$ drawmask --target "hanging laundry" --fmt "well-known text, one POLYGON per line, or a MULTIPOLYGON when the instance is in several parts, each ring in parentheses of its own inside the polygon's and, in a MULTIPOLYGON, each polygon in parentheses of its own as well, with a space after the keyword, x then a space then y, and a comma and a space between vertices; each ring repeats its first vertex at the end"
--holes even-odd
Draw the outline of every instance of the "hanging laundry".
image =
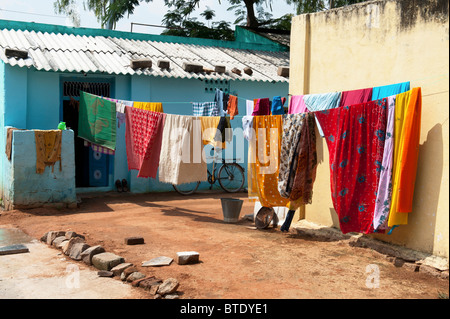
POLYGON ((260 116, 271 114, 270 113, 270 102, 269 98, 264 98, 260 99, 256 99, 256 100, 254 108, 252 115, 255 116, 261 115, 260 116))
MULTIPOLYGON (((341 92, 332 92, 334 93, 314 94, 304 95, 303 98, 307 108, 310 112, 327 110, 339 107, 340 102, 341 92)), ((317 122, 317 126, 320 136, 324 137, 321 126, 319 122, 317 122)))
POLYGON ((348 91, 344 91, 341 93, 341 97, 339 106, 346 106, 358 104, 367 102, 372 100, 372 94, 373 88, 367 88, 365 89, 354 90, 348 91))
POLYGON ((298 144, 298 160, 289 198, 291 202, 290 210, 294 204, 298 207, 303 204, 311 204, 312 200, 313 186, 315 181, 317 165, 318 163, 316 149, 315 124, 315 117, 313 113, 306 113, 305 116, 304 123, 301 130, 299 143, 298 144))
POLYGON ((7 158, 10 162, 11 159, 12 151, 12 145, 13 131, 18 129, 13 127, 9 127, 7 130, 7 135, 6 140, 5 151, 7 158))
POLYGON ((62 130, 35 130, 36 157, 36 173, 40 174, 44 173, 46 166, 52 166, 52 172, 54 172, 54 165, 58 160, 60 164, 60 172, 62 169, 61 154, 62 130))
POLYGON ((86 148, 87 147, 91 147, 91 149, 95 152, 96 152, 108 155, 114 155, 115 153, 115 151, 101 146, 96 144, 91 143, 85 140, 83 141, 86 148))
POLYGON ((120 100, 119 99, 116 103, 116 113, 117 125, 120 129, 120 126, 126 122, 126 118, 125 111, 126 106, 133 107, 134 105, 134 101, 120 100))
POLYGON ((393 184, 392 199, 388 223, 389 227, 407 224, 408 219, 408 215, 412 210, 412 205, 416 174, 418 158, 418 154, 420 138, 421 110, 422 106, 421 87, 397 95, 395 103, 395 138, 394 149, 393 172, 393 184))
POLYGON ((373 89, 372 96, 371 100, 375 100, 389 97, 390 96, 399 94, 410 90, 410 82, 403 82, 401 83, 393 84, 389 85, 374 87, 373 89))
POLYGON ((253 123, 253 116, 249 115, 245 115, 247 116, 243 116, 242 120, 243 136, 246 140, 250 141, 253 137, 254 136, 253 123))
POLYGON ((259 202, 265 207, 285 206, 290 201, 286 198, 283 198, 278 191, 278 182, 280 158, 281 141, 283 128, 281 115, 273 116, 254 116, 253 123, 256 133, 255 146, 254 150, 256 154, 255 160, 255 164, 251 169, 252 174, 251 178, 255 180, 259 202))
POLYGON ((396 95, 388 97, 388 102, 387 121, 383 156, 376 200, 374 211, 374 231, 381 232, 388 228, 387 223, 390 209, 392 194, 392 167, 395 135, 394 134, 395 112, 395 105, 396 95))
POLYGON ((159 162, 161 147, 162 134, 164 125, 165 113, 149 111, 133 107, 126 106, 126 130, 125 134, 128 170, 138 170, 138 177, 152 178, 156 178, 159 162))
POLYGON ((225 116, 227 114, 228 110, 227 108, 228 108, 229 95, 230 96, 228 93, 224 93, 223 96, 223 107, 222 107, 220 112, 220 116, 225 116))
POLYGON ((144 110, 148 111, 159 112, 163 112, 163 107, 161 102, 134 102, 133 105, 133 107, 144 110))
POLYGON ((220 114, 218 107, 216 102, 194 102, 192 103, 193 111, 193 116, 219 116, 220 114))
POLYGON ((216 147, 218 146, 222 148, 223 149, 225 149, 226 143, 227 142, 231 142, 233 137, 233 135, 231 131, 230 133, 231 127, 230 118, 228 117, 223 116, 222 118, 221 116, 217 127, 216 134, 214 138, 215 144, 216 142, 216 147))
POLYGON ((230 119, 233 120, 235 115, 238 115, 238 100, 237 96, 231 95, 230 93, 229 98, 227 105, 227 111, 230 116, 230 119))
POLYGON ((252 115, 254 107, 254 101, 252 100, 246 100, 246 115, 252 115))
POLYGON ((159 181, 176 185, 207 180, 207 165, 203 158, 202 154, 204 151, 201 139, 201 121, 198 117, 166 114, 164 125, 159 165, 159 181))
POLYGON ((215 136, 217 132, 217 128, 219 124, 221 117, 219 116, 202 116, 201 118, 200 116, 202 135, 202 140, 204 145, 210 144, 211 145, 215 146, 216 144, 214 141, 215 136))
POLYGON ((285 114, 283 105, 284 105, 285 98, 283 98, 280 96, 275 96, 272 101, 271 110, 272 115, 281 115, 285 114), (282 100, 284 99, 284 101, 282 100))
POLYGON ((374 208, 382 161, 387 118, 387 99, 383 99, 355 105, 336 108, 319 112, 315 112, 315 116, 323 128, 329 152, 330 180, 333 205, 338 215, 341 229, 343 233, 354 232, 369 233, 373 232, 373 220, 374 208))
POLYGON ((221 116, 225 116, 227 113, 227 107, 229 98, 229 94, 225 93, 221 90, 216 88, 216 94, 215 92, 214 102, 216 102, 219 113, 218 115, 221 116))
POLYGON ((80 93, 78 132, 78 136, 92 143, 114 150, 116 145, 116 103, 82 91, 80 93))
POLYGON ((288 111, 288 114, 304 113, 308 112, 306 105, 304 102, 303 95, 292 95, 290 99, 288 111))
POLYGON ((306 113, 302 113, 300 114, 289 114, 283 115, 282 120, 283 129, 282 133, 280 153, 280 162, 278 180, 278 191, 282 197, 289 198, 292 188, 297 167, 298 160, 299 144, 302 128, 305 123, 306 113))

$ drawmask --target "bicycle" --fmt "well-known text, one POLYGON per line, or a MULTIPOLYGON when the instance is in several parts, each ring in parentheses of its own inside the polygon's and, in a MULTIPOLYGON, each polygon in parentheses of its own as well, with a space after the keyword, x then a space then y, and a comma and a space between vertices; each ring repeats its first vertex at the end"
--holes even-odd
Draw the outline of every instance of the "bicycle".
MULTIPOLYGON (((210 184, 210 190, 217 180, 221 188, 225 191, 230 193, 234 193, 240 191, 243 187, 245 181, 244 168, 236 163, 236 159, 233 159, 233 162, 229 163, 223 158, 221 160, 222 162, 220 168, 217 167, 216 162, 217 157, 215 155, 213 158, 213 162, 212 173, 207 168, 208 180, 210 184), (216 171, 218 172, 216 177, 216 171)), ((195 182, 189 183, 176 185, 172 185, 177 192, 182 195, 189 195, 194 193, 198 188, 201 182, 195 182)), ((211 149, 214 151, 214 148, 211 149)))

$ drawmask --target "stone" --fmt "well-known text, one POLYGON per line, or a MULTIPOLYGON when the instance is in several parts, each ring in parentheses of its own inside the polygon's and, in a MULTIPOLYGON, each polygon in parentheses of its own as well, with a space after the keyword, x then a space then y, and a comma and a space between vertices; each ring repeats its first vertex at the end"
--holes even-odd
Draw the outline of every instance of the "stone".
POLYGON ((169 69, 170 67, 170 61, 164 60, 158 60, 157 65, 159 68, 164 69, 169 69))
POLYGON ((164 281, 158 288, 157 293, 158 294, 163 295, 170 294, 174 293, 178 288, 179 286, 179 282, 174 278, 169 278, 165 280, 164 281))
POLYGON ((251 68, 250 67, 246 67, 242 70, 244 70, 244 74, 245 73, 248 75, 252 75, 253 72, 251 68))
POLYGON ((90 247, 88 244, 84 243, 77 243, 73 245, 72 246, 68 255, 71 259, 76 260, 80 260, 82 259, 81 255, 83 251, 84 251, 90 247))
POLYGON ((126 279, 127 282, 132 282, 137 280, 142 279, 146 277, 145 274, 142 273, 137 271, 138 272, 134 272, 129 275, 126 279))
POLYGON ((56 247, 60 247, 59 246, 63 241, 67 240, 65 236, 60 236, 58 237, 57 237, 53 240, 52 245, 52 246, 56 247))
POLYGON ((71 249, 73 245, 79 243, 83 243, 85 242, 83 238, 79 237, 74 237, 70 239, 69 239, 67 243, 63 246, 62 250, 65 255, 69 255, 71 249))
POLYGON ((125 269, 130 267, 134 265, 131 263, 122 263, 112 268, 111 270, 114 274, 116 276, 120 276, 125 269))
POLYGON ((88 265, 92 265, 92 257, 97 254, 105 252, 105 250, 102 246, 98 245, 96 245, 88 248, 81 253, 81 258, 85 264, 86 263, 88 265))
POLYGON ((46 243, 47 241, 47 237, 49 233, 50 232, 46 232, 40 239, 41 241, 46 243))
POLYGON ((92 265, 98 269, 101 270, 110 270, 114 267, 120 264, 125 262, 124 258, 109 252, 103 252, 105 253, 100 253, 93 256, 92 259, 92 265))
POLYGON ((159 288, 159 284, 154 284, 156 285, 150 286, 149 293, 153 295, 156 295, 159 288))
POLYGON ((127 245, 131 245, 144 244, 144 238, 142 237, 129 237, 125 238, 125 244, 127 245))
POLYGON ((162 299, 162 296, 159 294, 155 294, 154 299, 162 299))
POLYGON ((177 294, 168 294, 164 296, 164 299, 179 299, 179 295, 177 294))
POLYGON ((134 266, 133 266, 126 268, 121 274, 121 280, 125 281, 128 277, 130 275, 135 272, 138 272, 138 269, 134 266))
POLYGON ((177 252, 177 258, 176 260, 177 264, 181 265, 197 263, 199 262, 199 253, 194 251, 188 251, 184 252, 177 252))
POLYGON ((233 73, 238 74, 236 75, 241 75, 241 70, 236 68, 234 68, 230 71, 233 73))
POLYGON ((419 265, 415 263, 407 262, 406 261, 403 265, 403 268, 410 270, 414 272, 418 272, 419 270, 419 265))
POLYGON ((159 286, 162 282, 162 280, 154 278, 152 275, 151 277, 145 278, 141 281, 139 283, 139 287, 144 289, 147 290, 153 291, 154 290, 153 294, 156 294, 156 292, 159 286), (153 278, 151 278, 152 276, 153 278))
POLYGON ((85 236, 84 236, 73 231, 69 231, 65 233, 66 240, 67 239, 69 240, 74 237, 79 237, 85 239, 85 236))
POLYGON ((137 279, 133 281, 132 281, 131 285, 134 287, 136 287, 140 286, 140 283, 146 280, 154 280, 154 276, 145 277, 145 276, 142 278, 137 279))
POLYGON ((404 259, 397 257, 396 257, 393 262, 394 266, 397 267, 402 267, 404 265, 405 261, 404 259))
POLYGON ((198 64, 183 62, 182 66, 183 70, 187 72, 191 72, 198 73, 203 72, 203 66, 199 64, 198 64))
POLYGON ((134 69, 136 69, 141 68, 139 69, 147 68, 151 68, 152 66, 152 60, 147 58, 141 58, 139 59, 134 59, 130 61, 130 67, 134 69))
POLYGON ((421 264, 419 268, 419 272, 426 273, 435 277, 439 277, 441 276, 441 272, 437 269, 428 265, 421 264))
POLYGON ((112 271, 109 271, 101 270, 97 272, 97 275, 100 277, 113 277, 114 275, 112 271))
POLYGON ((215 72, 220 73, 225 73, 226 71, 226 67, 221 65, 216 65, 215 68, 215 72))
POLYGON ((166 266, 170 265, 173 260, 174 259, 169 257, 163 256, 159 256, 161 257, 157 257, 150 260, 142 263, 142 266, 145 267, 151 267, 166 266))
POLYGON ((0 255, 18 254, 21 253, 29 252, 29 250, 25 245, 21 244, 15 244, 17 245, 12 245, 0 247, 0 255))
POLYGON ((67 243, 69 240, 65 239, 67 240, 64 240, 60 243, 56 245, 56 248, 62 249, 67 243))
POLYGON ((285 77, 289 77, 289 67, 281 66, 279 67, 278 67, 277 71, 277 75, 280 76, 285 77))
POLYGON ((58 237, 66 235, 64 231, 49 231, 46 238, 46 243, 49 245, 51 245, 54 239, 58 237))

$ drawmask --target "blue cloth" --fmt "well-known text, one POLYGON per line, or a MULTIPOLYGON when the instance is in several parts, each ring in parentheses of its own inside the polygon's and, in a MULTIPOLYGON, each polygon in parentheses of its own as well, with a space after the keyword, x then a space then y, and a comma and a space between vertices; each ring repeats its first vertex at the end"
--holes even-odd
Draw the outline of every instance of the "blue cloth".
POLYGON ((218 107, 216 102, 202 102, 204 103, 198 102, 194 102, 192 103, 193 111, 193 116, 219 116, 220 114, 218 107))
POLYGON ((394 84, 384 86, 374 87, 372 93, 372 100, 376 100, 389 97, 390 96, 399 94, 410 90, 410 82, 404 82, 400 83, 394 84))
POLYGON ((277 96, 273 97, 271 109, 272 115, 282 115, 285 113, 284 110, 283 104, 281 98, 281 96, 277 96))
MULTIPOLYGON (((330 93, 318 94, 313 94, 303 95, 303 99, 307 109, 311 112, 319 111, 323 111, 339 107, 341 98, 341 92, 334 92, 330 93)), ((319 133, 323 138, 324 135, 320 125, 316 118, 316 122, 318 129, 319 133)))

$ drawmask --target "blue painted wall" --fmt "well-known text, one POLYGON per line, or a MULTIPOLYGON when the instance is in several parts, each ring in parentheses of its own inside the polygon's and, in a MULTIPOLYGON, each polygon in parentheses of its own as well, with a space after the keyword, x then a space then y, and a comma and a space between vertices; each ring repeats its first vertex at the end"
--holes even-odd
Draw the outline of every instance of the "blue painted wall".
MULTIPOLYGON (((60 204, 66 206, 72 207, 76 206, 75 173, 73 134, 72 130, 63 131, 62 135, 61 158, 61 172, 59 169, 59 162, 56 163, 52 173, 52 167, 46 167, 43 174, 36 173, 36 154, 35 134, 33 130, 17 130, 13 131, 12 156, 11 161, 5 160, 4 175, 6 178, 5 183, 8 187, 4 194, 3 200, 5 207, 9 208, 28 207, 34 207, 49 204, 60 204)), ((6 157, 3 152, 2 156, 6 157)))

